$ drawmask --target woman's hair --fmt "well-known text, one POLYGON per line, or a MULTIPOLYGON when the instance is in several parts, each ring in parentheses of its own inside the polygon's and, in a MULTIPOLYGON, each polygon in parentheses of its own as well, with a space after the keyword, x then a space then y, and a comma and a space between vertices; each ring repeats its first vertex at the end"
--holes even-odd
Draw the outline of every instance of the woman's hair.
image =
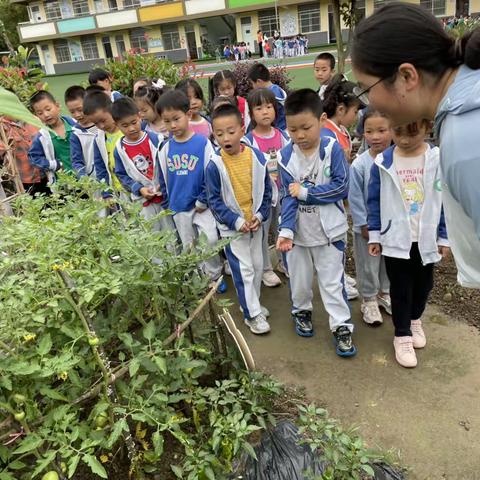
POLYGON ((440 21, 429 12, 418 5, 395 2, 386 5, 359 23, 354 32, 351 58, 356 68, 367 74, 385 79, 395 76, 399 66, 403 63, 411 63, 418 69, 437 77, 441 76, 446 70, 464 64, 473 69, 480 69, 480 28, 478 27, 457 40, 450 36, 440 21))
POLYGON ((251 118, 252 123, 252 127, 255 128, 256 124, 253 113, 254 108, 261 105, 265 103, 273 105, 275 110, 275 117, 279 116, 278 115, 278 103, 273 92, 270 89, 263 88, 251 90, 248 95, 247 100, 251 118))
POLYGON ((209 80, 209 98, 212 103, 216 95, 219 86, 224 80, 231 81, 233 85, 235 90, 234 94, 236 97, 237 93, 236 79, 232 71, 228 70, 223 70, 216 72, 214 76, 209 80))
POLYGON ((343 104, 347 109, 354 105, 362 104, 361 102, 353 92, 356 84, 347 80, 341 75, 335 75, 329 83, 327 89, 325 90, 323 104, 323 109, 329 119, 334 116, 339 105, 343 104))
POLYGON ((200 84, 196 80, 188 78, 189 79, 184 79, 177 83, 175 87, 176 90, 180 90, 184 92, 188 97, 188 88, 192 88, 193 91, 196 98, 200 99, 204 104, 205 102, 204 94, 200 84))
POLYGON ((170 89, 167 87, 159 88, 153 84, 150 86, 143 86, 138 89, 134 95, 134 99, 140 99, 146 102, 154 109, 156 104, 158 100, 162 94, 170 89))

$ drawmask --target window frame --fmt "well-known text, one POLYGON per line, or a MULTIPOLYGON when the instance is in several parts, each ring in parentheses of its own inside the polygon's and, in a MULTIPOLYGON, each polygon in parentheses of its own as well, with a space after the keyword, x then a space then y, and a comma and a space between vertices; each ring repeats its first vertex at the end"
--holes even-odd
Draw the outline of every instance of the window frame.
POLYGON ((44 5, 45 15, 47 21, 63 19, 61 8, 60 2, 57 0, 46 0, 44 5), (53 10, 59 14, 52 16, 50 16, 53 10), (48 5, 55 6, 55 9, 51 8, 50 9, 48 5))
POLYGON ((321 22, 320 3, 316 2, 300 5, 297 7, 298 19, 299 33, 305 34, 306 33, 315 33, 321 31, 321 22), (317 16, 318 14, 318 29, 315 29, 316 25, 313 24, 313 19, 314 17, 313 12, 317 16), (309 27, 313 27, 313 29, 309 28, 304 28, 303 22, 305 20, 309 23, 309 27))
POLYGON ((164 51, 171 50, 177 50, 181 49, 181 42, 178 27, 176 24, 165 24, 160 27, 163 46, 164 51))
POLYGON ((53 44, 57 63, 65 63, 72 62, 72 57, 68 40, 64 39, 57 39, 59 40, 54 40, 53 44), (64 48, 68 53, 68 57, 63 50, 64 48))
POLYGON ((275 9, 265 9, 258 12, 258 22, 259 28, 268 38, 272 37, 275 30, 280 32, 280 28, 278 15, 276 15, 275 9), (265 24, 266 20, 267 19, 269 29, 268 30, 265 28, 265 24), (264 12, 270 12, 267 14, 264 12), (262 21, 265 23, 262 25, 262 21), (263 16, 262 14, 263 11, 263 16))
POLYGON ((94 35, 88 35, 80 37, 80 42, 83 56, 84 60, 94 60, 100 58, 98 46, 96 38, 94 35), (93 51, 93 56, 87 54, 88 49, 92 49, 90 51, 91 54, 93 51))

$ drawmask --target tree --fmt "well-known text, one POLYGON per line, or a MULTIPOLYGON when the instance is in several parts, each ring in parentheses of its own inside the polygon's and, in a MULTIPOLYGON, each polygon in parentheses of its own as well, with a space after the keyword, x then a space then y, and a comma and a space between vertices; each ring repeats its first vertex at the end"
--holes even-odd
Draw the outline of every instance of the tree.
POLYGON ((20 43, 17 30, 17 24, 28 20, 28 15, 26 7, 23 5, 15 4, 11 4, 9 0, 0 0, 1 21, 0 22, 0 50, 7 50, 11 51, 16 49, 20 43))

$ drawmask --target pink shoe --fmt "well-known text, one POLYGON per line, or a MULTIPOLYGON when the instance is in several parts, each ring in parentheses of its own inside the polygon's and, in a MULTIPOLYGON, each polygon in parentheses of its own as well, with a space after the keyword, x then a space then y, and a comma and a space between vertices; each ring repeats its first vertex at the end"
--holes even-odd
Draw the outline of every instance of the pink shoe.
POLYGON ((413 347, 417 349, 425 348, 426 343, 426 338, 425 333, 422 327, 422 320, 411 320, 411 327, 413 343, 413 347))
POLYGON ((402 366, 406 368, 413 368, 417 366, 417 360, 414 348, 413 347, 413 342, 412 337, 408 336, 397 337, 395 336, 393 341, 395 352, 395 356, 398 363, 402 366))

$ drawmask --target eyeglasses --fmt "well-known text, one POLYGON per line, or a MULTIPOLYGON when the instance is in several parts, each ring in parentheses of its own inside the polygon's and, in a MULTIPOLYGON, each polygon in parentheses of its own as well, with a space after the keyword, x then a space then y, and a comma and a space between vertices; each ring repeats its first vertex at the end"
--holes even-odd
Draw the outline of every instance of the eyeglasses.
POLYGON ((368 94, 371 89, 386 79, 382 78, 367 88, 365 89, 360 88, 359 86, 355 86, 353 89, 353 93, 357 99, 359 99, 365 106, 369 106, 369 101, 368 94))

